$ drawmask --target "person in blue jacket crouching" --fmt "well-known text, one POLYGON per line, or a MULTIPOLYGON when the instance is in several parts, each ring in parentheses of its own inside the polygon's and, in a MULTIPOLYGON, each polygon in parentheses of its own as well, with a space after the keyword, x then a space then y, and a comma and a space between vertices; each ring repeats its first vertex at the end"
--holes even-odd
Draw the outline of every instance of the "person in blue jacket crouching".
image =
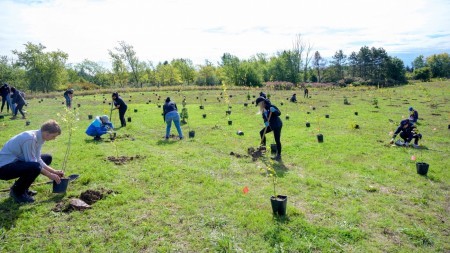
POLYGON ((101 135, 103 135, 107 133, 114 128, 107 115, 102 115, 104 116, 97 116, 94 120, 89 126, 86 131, 86 134, 94 137, 94 140, 101 140, 101 135))

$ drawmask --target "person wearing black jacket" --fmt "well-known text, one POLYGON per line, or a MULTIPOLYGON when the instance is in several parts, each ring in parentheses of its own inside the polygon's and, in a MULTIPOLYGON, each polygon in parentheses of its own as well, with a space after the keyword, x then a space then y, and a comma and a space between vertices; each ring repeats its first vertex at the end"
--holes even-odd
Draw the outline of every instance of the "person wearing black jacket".
POLYGON ((25 115, 22 110, 23 107, 26 103, 24 98, 19 90, 18 90, 14 87, 11 88, 12 96, 12 104, 16 104, 13 116, 11 119, 16 119, 17 117, 17 113, 20 112, 22 116, 22 119, 26 119, 25 115))
POLYGON ((416 148, 418 148, 419 147, 418 142, 422 137, 414 123, 412 118, 409 119, 401 120, 400 124, 397 129, 394 133, 390 143, 393 144, 396 137, 400 132, 400 137, 404 140, 404 144, 403 145, 407 147, 412 140, 414 139, 414 144, 412 145, 416 148))
POLYGON ((170 97, 167 97, 163 106, 163 113, 164 119, 166 123, 166 133, 165 138, 167 141, 168 137, 169 139, 172 122, 173 121, 179 135, 180 140, 183 139, 183 135, 180 124, 180 116, 177 110, 177 107, 175 102, 171 101, 170 97))
MULTIPOLYGON (((0 88, 0 94, 2 98, 1 112, 3 112, 3 109, 6 102, 7 109, 7 112, 9 112, 10 104, 10 89, 7 83, 4 83, 0 88)), ((12 108, 11 109, 12 111, 12 108)))
POLYGON ((263 97, 256 98, 256 106, 259 106, 264 122, 265 126, 260 132, 260 136, 262 140, 262 145, 265 146, 266 144, 266 138, 263 132, 268 133, 273 131, 276 144, 277 148, 277 153, 275 157, 272 157, 272 159, 279 161, 281 160, 281 153, 282 149, 281 140, 281 132, 283 124, 280 118, 281 113, 279 109, 275 106, 271 104, 269 100, 263 97))
POLYGON ((73 89, 69 89, 64 92, 64 97, 66 101, 66 104, 67 108, 71 109, 72 102, 74 91, 73 89))
POLYGON ((112 95, 112 97, 114 105, 114 109, 118 109, 119 111, 119 116, 121 123, 121 127, 126 127, 126 125, 125 114, 127 110, 127 106, 123 100, 116 91, 112 95))

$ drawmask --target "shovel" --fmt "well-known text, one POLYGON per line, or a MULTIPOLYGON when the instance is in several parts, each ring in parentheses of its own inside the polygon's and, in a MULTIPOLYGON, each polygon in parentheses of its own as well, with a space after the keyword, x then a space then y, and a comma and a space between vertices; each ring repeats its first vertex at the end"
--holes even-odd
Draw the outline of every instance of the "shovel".
MULTIPOLYGON (((67 177, 70 180, 68 181, 73 181, 77 179, 79 176, 79 174, 73 174, 67 177)), ((52 181, 47 181, 49 182, 44 182, 32 184, 31 186, 35 186, 47 184, 51 184, 54 182, 52 181)), ((0 190, 0 192, 7 192, 11 190, 9 188, 7 189, 0 190)))
MULTIPOLYGON (((263 140, 265 137, 265 136, 268 126, 266 126, 264 130, 263 134, 260 141, 260 149, 261 149, 263 141, 263 140)), ((271 111, 270 111, 267 122, 270 122, 271 117, 272 113, 271 111)))

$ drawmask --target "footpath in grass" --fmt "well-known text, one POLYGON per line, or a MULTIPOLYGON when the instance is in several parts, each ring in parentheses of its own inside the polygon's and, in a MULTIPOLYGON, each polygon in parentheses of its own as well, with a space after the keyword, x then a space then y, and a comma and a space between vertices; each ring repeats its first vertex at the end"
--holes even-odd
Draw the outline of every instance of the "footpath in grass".
MULTIPOLYGON (((311 99, 303 99, 301 91, 267 91, 271 100, 282 112, 283 128, 282 132, 283 162, 269 163, 269 154, 253 160, 247 149, 259 147, 259 132, 264 124, 253 103, 260 90, 228 90, 225 96, 221 90, 197 91, 148 91, 122 94, 129 107, 126 117, 132 117, 126 128, 118 128, 114 142, 107 136, 97 143, 83 133, 90 122, 88 115, 109 115, 110 94, 75 96, 74 104, 79 116, 73 136, 66 174, 79 174, 80 178, 70 183, 66 194, 53 194, 46 178, 38 177, 36 202, 30 205, 16 205, 8 196, 8 192, 0 192, 0 252, 285 252, 449 252, 449 176, 450 131, 449 82, 434 82, 383 89, 356 87, 329 89, 310 89, 311 99), (173 97, 181 112, 183 96, 186 96, 189 119, 182 128, 187 138, 189 131, 195 131, 195 138, 164 140, 165 126, 160 107, 167 96, 173 97), (410 105, 419 111, 419 129, 423 136, 420 149, 397 147, 387 144, 400 120, 407 117, 410 105), (273 178, 268 176, 267 166, 272 166, 277 173, 276 194, 287 195, 287 216, 273 217, 270 198, 274 193, 273 178), (67 209, 71 198, 80 198, 88 201, 91 208, 81 211, 67 209), (416 161, 430 164, 427 177, 416 174, 416 161), (295 92, 300 102, 294 104, 286 100, 295 92), (323 134, 323 144, 317 141, 317 134, 323 134)), ((36 129, 47 119, 59 120, 57 114, 64 111, 63 96, 56 98, 31 99, 27 108, 27 120, 0 119, 0 143, 25 130, 36 129)), ((67 132, 63 133, 57 140, 44 144, 43 152, 54 155, 53 167, 61 168, 68 141, 67 132)), ((8 189, 13 181, 0 181, 0 189, 8 189)), ((111 122, 120 126, 118 115, 114 111, 111 122)), ((268 134, 268 151, 273 143, 273 134, 268 134)))

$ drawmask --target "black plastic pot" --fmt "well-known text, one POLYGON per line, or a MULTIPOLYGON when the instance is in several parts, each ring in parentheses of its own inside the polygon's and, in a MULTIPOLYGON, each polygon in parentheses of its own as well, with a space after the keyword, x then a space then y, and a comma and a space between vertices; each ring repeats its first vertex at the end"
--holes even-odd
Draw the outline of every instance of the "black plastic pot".
POLYGON ((69 179, 67 178, 62 178, 60 184, 57 184, 54 180, 53 183, 53 193, 65 193, 67 189, 69 183, 69 179))
POLYGON ((323 135, 322 134, 318 134, 317 137, 318 142, 321 143, 323 142, 323 135))
POLYGON ((136 109, 134 109, 135 114, 137 112, 139 111, 136 109))
POLYGON ((228 120, 228 125, 232 125, 232 120, 228 120))
POLYGON ((317 108, 313 107, 312 106, 312 110, 315 110, 317 108))
POLYGON ((194 138, 195 136, 195 131, 191 130, 193 131, 189 131, 188 136, 189 134, 189 138, 194 138))
POLYGON ((77 104, 78 107, 82 106, 80 105, 82 104, 77 104))
POLYGON ((355 115, 358 116, 358 112, 354 112, 355 115))
POLYGON ((280 105, 283 106, 284 104, 285 103, 281 102, 280 105))
POLYGON ((270 199, 273 212, 274 215, 286 216, 287 202, 287 196, 281 195, 277 195, 276 197, 274 196, 273 195, 270 199))
POLYGON ((252 101, 252 104, 255 104, 255 101, 252 101))
POLYGON ((253 98, 256 98, 255 94, 254 96, 253 94, 253 98))
POLYGON ((450 129, 450 123, 448 126, 448 129, 450 129))
POLYGON ((204 117, 202 118, 206 118, 207 115, 205 114, 201 115, 204 117))
POLYGON ((287 119, 285 120, 289 120, 290 118, 291 117, 287 115, 285 118, 287 119))
POLYGON ((161 108, 161 105, 158 105, 158 108, 161 108))
POLYGON ((248 105, 248 103, 244 103, 244 107, 247 107, 248 105))
POLYGON ((310 123, 308 121, 306 124, 306 127, 310 128, 308 127, 310 127, 310 123))
POLYGON ((226 115, 230 115, 231 114, 231 110, 227 110, 226 113, 226 115))
POLYGON ((327 115, 325 115, 326 118, 330 118, 329 117, 328 113, 327 115))
POLYGON ((271 154, 276 155, 277 153, 277 145, 276 144, 272 144, 270 145, 271 153, 271 154))
POLYGON ((93 115, 88 115, 88 119, 91 120, 93 119, 93 115))
POLYGON ((128 117, 127 120, 129 122, 131 122, 131 117, 128 117))
POLYGON ((307 114, 310 114, 310 112, 307 112, 307 114))
POLYGON ((30 125, 30 121, 26 121, 26 126, 30 125))
POLYGON ((429 164, 422 162, 417 162, 416 165, 417 173, 421 175, 427 175, 428 170, 429 168, 429 164))
POLYGON ((204 106, 202 105, 201 104, 199 108, 202 110, 204 109, 204 106))
POLYGON ((65 103, 66 102, 62 102, 63 106, 65 103))
POLYGON ((355 129, 359 129, 360 127, 357 123, 354 127, 355 129))
POLYGON ((111 102, 109 102, 108 105, 111 105, 111 102))

